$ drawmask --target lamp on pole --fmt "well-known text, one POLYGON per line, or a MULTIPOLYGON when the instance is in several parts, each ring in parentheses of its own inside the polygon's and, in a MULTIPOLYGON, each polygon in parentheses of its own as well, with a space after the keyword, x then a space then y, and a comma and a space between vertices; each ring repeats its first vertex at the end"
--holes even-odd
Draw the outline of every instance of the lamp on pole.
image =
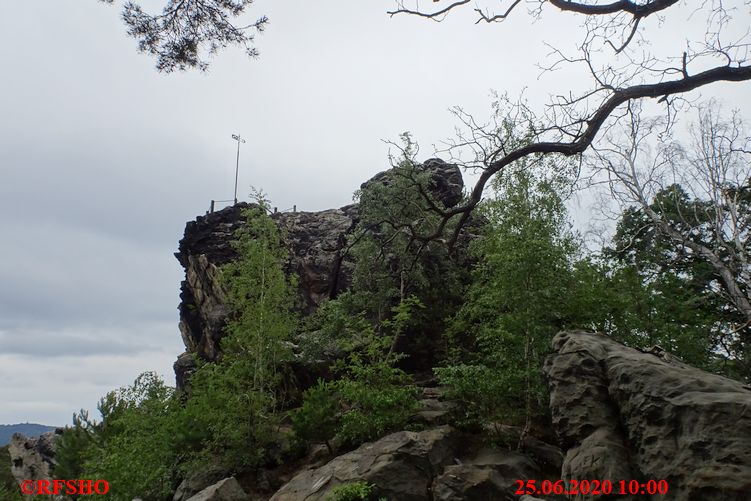
POLYGON ((237 205, 237 186, 238 182, 239 162, 240 142, 245 143, 246 141, 238 134, 232 134, 232 138, 237 141, 237 151, 236 168, 236 172, 234 190, 234 204, 237 205))

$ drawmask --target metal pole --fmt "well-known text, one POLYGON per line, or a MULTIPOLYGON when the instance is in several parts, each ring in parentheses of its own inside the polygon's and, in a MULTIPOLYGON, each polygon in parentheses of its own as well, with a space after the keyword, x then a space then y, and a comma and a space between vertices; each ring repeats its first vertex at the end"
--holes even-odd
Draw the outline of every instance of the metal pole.
POLYGON ((239 162, 240 142, 245 143, 245 139, 244 141, 239 134, 235 136, 233 133, 232 138, 237 141, 237 147, 236 168, 236 172, 234 190, 234 204, 237 205, 237 188, 238 180, 239 166, 239 162))

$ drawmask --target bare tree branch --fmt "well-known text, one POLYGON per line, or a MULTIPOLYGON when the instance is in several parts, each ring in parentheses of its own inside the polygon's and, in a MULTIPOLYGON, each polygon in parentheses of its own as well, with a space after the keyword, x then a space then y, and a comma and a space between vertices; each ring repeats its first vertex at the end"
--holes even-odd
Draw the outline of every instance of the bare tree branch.
MULTIPOLYGON (((559 154, 570 156, 582 153, 591 145, 602 126, 618 107, 630 101, 645 98, 657 98, 664 99, 668 96, 687 92, 711 83, 722 81, 738 81, 751 80, 751 66, 737 67, 721 66, 682 79, 652 84, 638 85, 622 89, 616 89, 585 122, 587 126, 578 133, 573 141, 565 142, 552 142, 546 141, 536 142, 513 150, 487 165, 483 170, 466 203, 446 212, 447 219, 460 214, 459 228, 465 222, 473 208, 481 201, 485 186, 491 177, 502 170, 506 166, 524 157, 543 154, 559 154)), ((449 242, 453 246, 458 235, 458 229, 449 242)), ((425 235, 426 238, 435 238, 439 235, 425 235)))
MULTIPOLYGON (((504 110, 507 114, 502 120, 494 119, 491 123, 480 124, 457 108, 455 113, 464 129, 444 144, 455 162, 454 150, 465 150, 474 155, 474 161, 468 163, 456 161, 465 168, 480 175, 464 204, 441 213, 443 224, 427 234, 414 233, 421 239, 440 238, 449 220, 459 219, 448 244, 455 245, 459 230, 481 199, 487 183, 507 166, 523 158, 554 154, 570 157, 580 154, 594 145, 599 134, 606 132, 628 113, 628 104, 651 97, 664 104, 668 118, 664 123, 667 131, 672 124, 683 94, 715 82, 751 80, 749 32, 729 41, 721 36, 739 10, 720 0, 706 0, 695 7, 695 13, 706 18, 706 36, 703 42, 691 41, 673 58, 637 48, 644 47, 644 19, 657 16, 680 4, 679 0, 536 0, 530 14, 538 18, 545 6, 584 17, 583 38, 576 56, 568 55, 558 48, 550 46, 556 61, 542 71, 553 71, 563 65, 582 65, 591 78, 594 86, 580 94, 561 92, 553 96, 539 119, 526 104, 517 103, 504 110), (514 124, 515 131, 503 130, 503 120, 514 124), (524 145, 512 139, 514 135, 527 138, 524 145)), ((433 0, 434 9, 421 9, 419 1, 408 7, 403 0, 397 0, 397 6, 389 15, 405 14, 441 20, 470 2, 433 0)), ((522 4, 515 0, 477 0, 473 10, 478 14, 478 22, 503 21, 522 4)))
POLYGON ((751 200, 748 192, 751 179, 751 159, 736 146, 744 146, 750 140, 742 134, 742 124, 735 114, 729 122, 720 115, 718 103, 712 102, 699 108, 699 120, 691 129, 693 141, 689 149, 678 145, 657 143, 657 154, 651 154, 651 145, 656 139, 655 132, 661 124, 659 120, 643 121, 639 107, 632 109, 628 130, 615 131, 604 140, 607 145, 594 151, 589 163, 595 174, 607 177, 610 193, 621 208, 635 207, 646 216, 647 223, 658 233, 667 237, 677 253, 688 253, 711 266, 728 301, 747 322, 751 322, 751 269, 748 262, 751 249, 751 233, 747 227, 751 218, 751 200))

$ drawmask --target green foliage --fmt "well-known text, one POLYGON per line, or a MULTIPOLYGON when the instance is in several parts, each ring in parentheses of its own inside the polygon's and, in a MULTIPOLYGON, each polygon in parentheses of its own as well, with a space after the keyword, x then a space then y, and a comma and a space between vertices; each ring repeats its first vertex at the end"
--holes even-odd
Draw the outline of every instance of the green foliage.
POLYGON ((362 374, 357 378, 347 378, 337 381, 335 387, 341 395, 343 402, 349 405, 349 409, 343 414, 340 435, 345 442, 354 445, 379 438, 389 432, 402 428, 415 408, 416 396, 414 389, 406 385, 407 377, 401 370, 381 365, 367 367, 367 374, 362 374))
POLYGON ((321 360, 332 360, 345 355, 345 350, 350 349, 360 341, 360 333, 371 328, 370 323, 358 309, 358 301, 354 298, 352 293, 348 291, 341 294, 334 300, 329 300, 324 303, 302 322, 302 332, 297 341, 300 347, 303 359, 309 362, 315 362, 321 360))
POLYGON ((568 229, 564 204, 559 194, 565 186, 564 180, 544 177, 530 167, 522 165, 505 173, 496 186, 496 197, 484 205, 483 212, 488 222, 485 233, 472 245, 478 263, 474 270, 474 282, 467 292, 466 300, 460 311, 453 317, 448 334, 452 352, 446 366, 435 370, 441 380, 451 388, 451 395, 459 401, 464 414, 458 417, 460 423, 467 425, 504 422, 531 424, 546 412, 546 394, 541 375, 541 366, 553 335, 564 326, 582 322, 581 313, 570 310, 567 299, 576 286, 572 268, 578 245, 568 229))
POLYGON ((413 160, 418 148, 408 133, 403 133, 402 158, 392 160, 393 168, 365 185, 356 195, 359 205, 360 220, 350 239, 351 253, 355 263, 349 301, 351 305, 350 314, 363 314, 377 329, 390 319, 393 308, 411 296, 417 297, 425 307, 413 312, 414 322, 394 339, 395 344, 415 358, 407 362, 427 368, 433 363, 432 356, 444 327, 444 319, 461 304, 461 294, 468 279, 460 251, 451 255, 446 245, 438 238, 426 241, 414 238, 410 226, 418 226, 420 233, 435 233, 439 236, 452 231, 456 221, 452 220, 440 233, 441 219, 436 211, 447 208, 435 195, 431 172, 413 160))
POLYGON ((14 486, 0 485, 0 498, 4 501, 23 501, 23 498, 21 494, 20 489, 17 485, 14 486))
POLYGON ((65 479, 70 479, 81 478, 83 467, 88 449, 91 445, 92 439, 90 432, 83 428, 80 423, 76 422, 77 417, 74 413, 74 426, 66 428, 57 441, 55 458, 57 462, 54 473, 56 478, 65 479))
POLYGON ((381 323, 381 334, 362 315, 351 317, 343 316, 338 306, 329 306, 330 311, 340 311, 334 318, 352 336, 338 340, 348 355, 336 363, 334 367, 340 378, 326 383, 320 381, 316 387, 306 391, 302 407, 292 413, 293 424, 298 437, 308 441, 322 440, 327 442, 337 434, 346 443, 353 446, 379 437, 388 432, 404 426, 416 405, 416 390, 409 385, 409 376, 394 365, 404 356, 394 350, 394 340, 413 321, 412 312, 423 306, 415 297, 409 297, 392 309, 391 318, 381 323), (320 429, 314 430, 318 419, 322 425, 320 429))
MULTIPOLYGON (((751 377, 751 365, 745 333, 749 328, 736 328, 746 321, 725 294, 716 271, 708 262, 685 245, 678 245, 655 227, 643 209, 628 208, 620 217, 612 245, 604 249, 601 268, 608 281, 613 308, 611 313, 603 316, 608 321, 603 330, 628 345, 643 348, 658 345, 698 367, 738 378, 751 377)), ((680 185, 672 185, 657 193, 650 208, 666 220, 670 226, 696 243, 719 251, 721 257, 732 270, 729 256, 723 256, 722 249, 732 247, 718 240, 718 233, 712 226, 717 208, 709 202, 691 198, 680 185), (690 228, 686 222, 686 215, 690 215, 690 228)), ((748 189, 728 186, 727 195, 737 201, 739 224, 751 217, 748 189)))
POLYGON ((326 498, 326 501, 368 501, 373 499, 374 491, 375 487, 372 485, 364 481, 350 483, 337 486, 331 490, 326 498))
POLYGON ((0 499, 4 501, 21 501, 20 489, 11 473, 11 461, 8 446, 4 446, 0 447, 0 499))
POLYGON ((177 460, 177 451, 171 418, 171 407, 175 402, 172 389, 166 386, 156 374, 148 372, 140 375, 131 386, 111 392, 101 399, 98 407, 103 419, 98 423, 91 421, 84 411, 74 417, 74 426, 66 430, 56 448, 56 456, 61 460, 53 473, 59 479, 78 478, 106 479, 110 485, 110 499, 128 501, 138 496, 150 499, 168 499, 175 488, 175 464, 177 460))
POLYGON ((247 225, 238 232, 235 247, 240 258, 222 269, 223 283, 232 312, 222 344, 223 354, 216 363, 201 363, 191 379, 189 394, 177 394, 153 373, 143 373, 132 385, 107 394, 100 402, 101 422, 92 422, 84 411, 74 417, 74 426, 64 432, 57 453, 60 463, 56 471, 57 478, 105 478, 111 483, 110 499, 130 501, 134 497, 157 500, 170 499, 181 476, 186 472, 218 458, 229 468, 251 467, 264 458, 265 448, 274 437, 273 428, 278 410, 284 403, 286 395, 282 388, 281 364, 290 358, 286 343, 295 327, 295 317, 290 311, 293 286, 283 275, 282 262, 285 257, 279 231, 261 207, 246 213, 247 225))
POLYGON ((191 379, 191 392, 185 406, 185 426, 198 426, 206 431, 205 445, 197 459, 201 461, 213 456, 221 456, 222 460, 232 467, 254 466, 263 458, 265 448, 274 437, 274 426, 278 410, 283 406, 287 397, 284 386, 283 363, 291 358, 288 343, 296 327, 296 317, 292 310, 294 284, 287 279, 282 267, 286 254, 280 231, 262 206, 244 212, 248 223, 238 231, 234 247, 240 258, 222 267, 222 277, 232 311, 221 346, 223 356, 215 363, 203 363, 191 379))
POLYGON ((394 350, 396 339, 410 323, 412 319, 411 312, 422 305, 415 297, 409 297, 392 309, 392 316, 390 320, 382 322, 382 329, 388 329, 388 334, 379 334, 370 324, 365 324, 356 345, 352 345, 346 361, 340 361, 336 367, 341 376, 333 385, 347 407, 342 417, 340 433, 344 441, 351 444, 357 444, 380 437, 387 432, 405 425, 416 404, 415 389, 408 385, 409 378, 405 372, 394 366, 402 356, 394 350))
POLYGON ((302 407, 290 413, 294 432, 299 438, 307 442, 324 442, 331 453, 333 452, 329 442, 336 434, 340 426, 339 413, 339 403, 331 387, 322 380, 319 380, 316 385, 304 391, 302 407))

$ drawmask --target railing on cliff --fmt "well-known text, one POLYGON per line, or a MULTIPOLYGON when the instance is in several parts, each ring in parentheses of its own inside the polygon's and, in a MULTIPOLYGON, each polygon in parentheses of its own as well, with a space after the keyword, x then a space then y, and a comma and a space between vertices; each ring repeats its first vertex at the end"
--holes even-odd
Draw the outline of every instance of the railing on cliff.
MULTIPOLYGON (((205 214, 209 214, 214 212, 216 208, 216 203, 231 203, 235 206, 237 202, 235 199, 225 200, 213 200, 213 198, 210 202, 210 210, 205 214)), ((273 213, 282 212, 290 212, 297 213, 297 209, 296 204, 290 208, 279 211, 277 207, 273 207, 273 213)))

